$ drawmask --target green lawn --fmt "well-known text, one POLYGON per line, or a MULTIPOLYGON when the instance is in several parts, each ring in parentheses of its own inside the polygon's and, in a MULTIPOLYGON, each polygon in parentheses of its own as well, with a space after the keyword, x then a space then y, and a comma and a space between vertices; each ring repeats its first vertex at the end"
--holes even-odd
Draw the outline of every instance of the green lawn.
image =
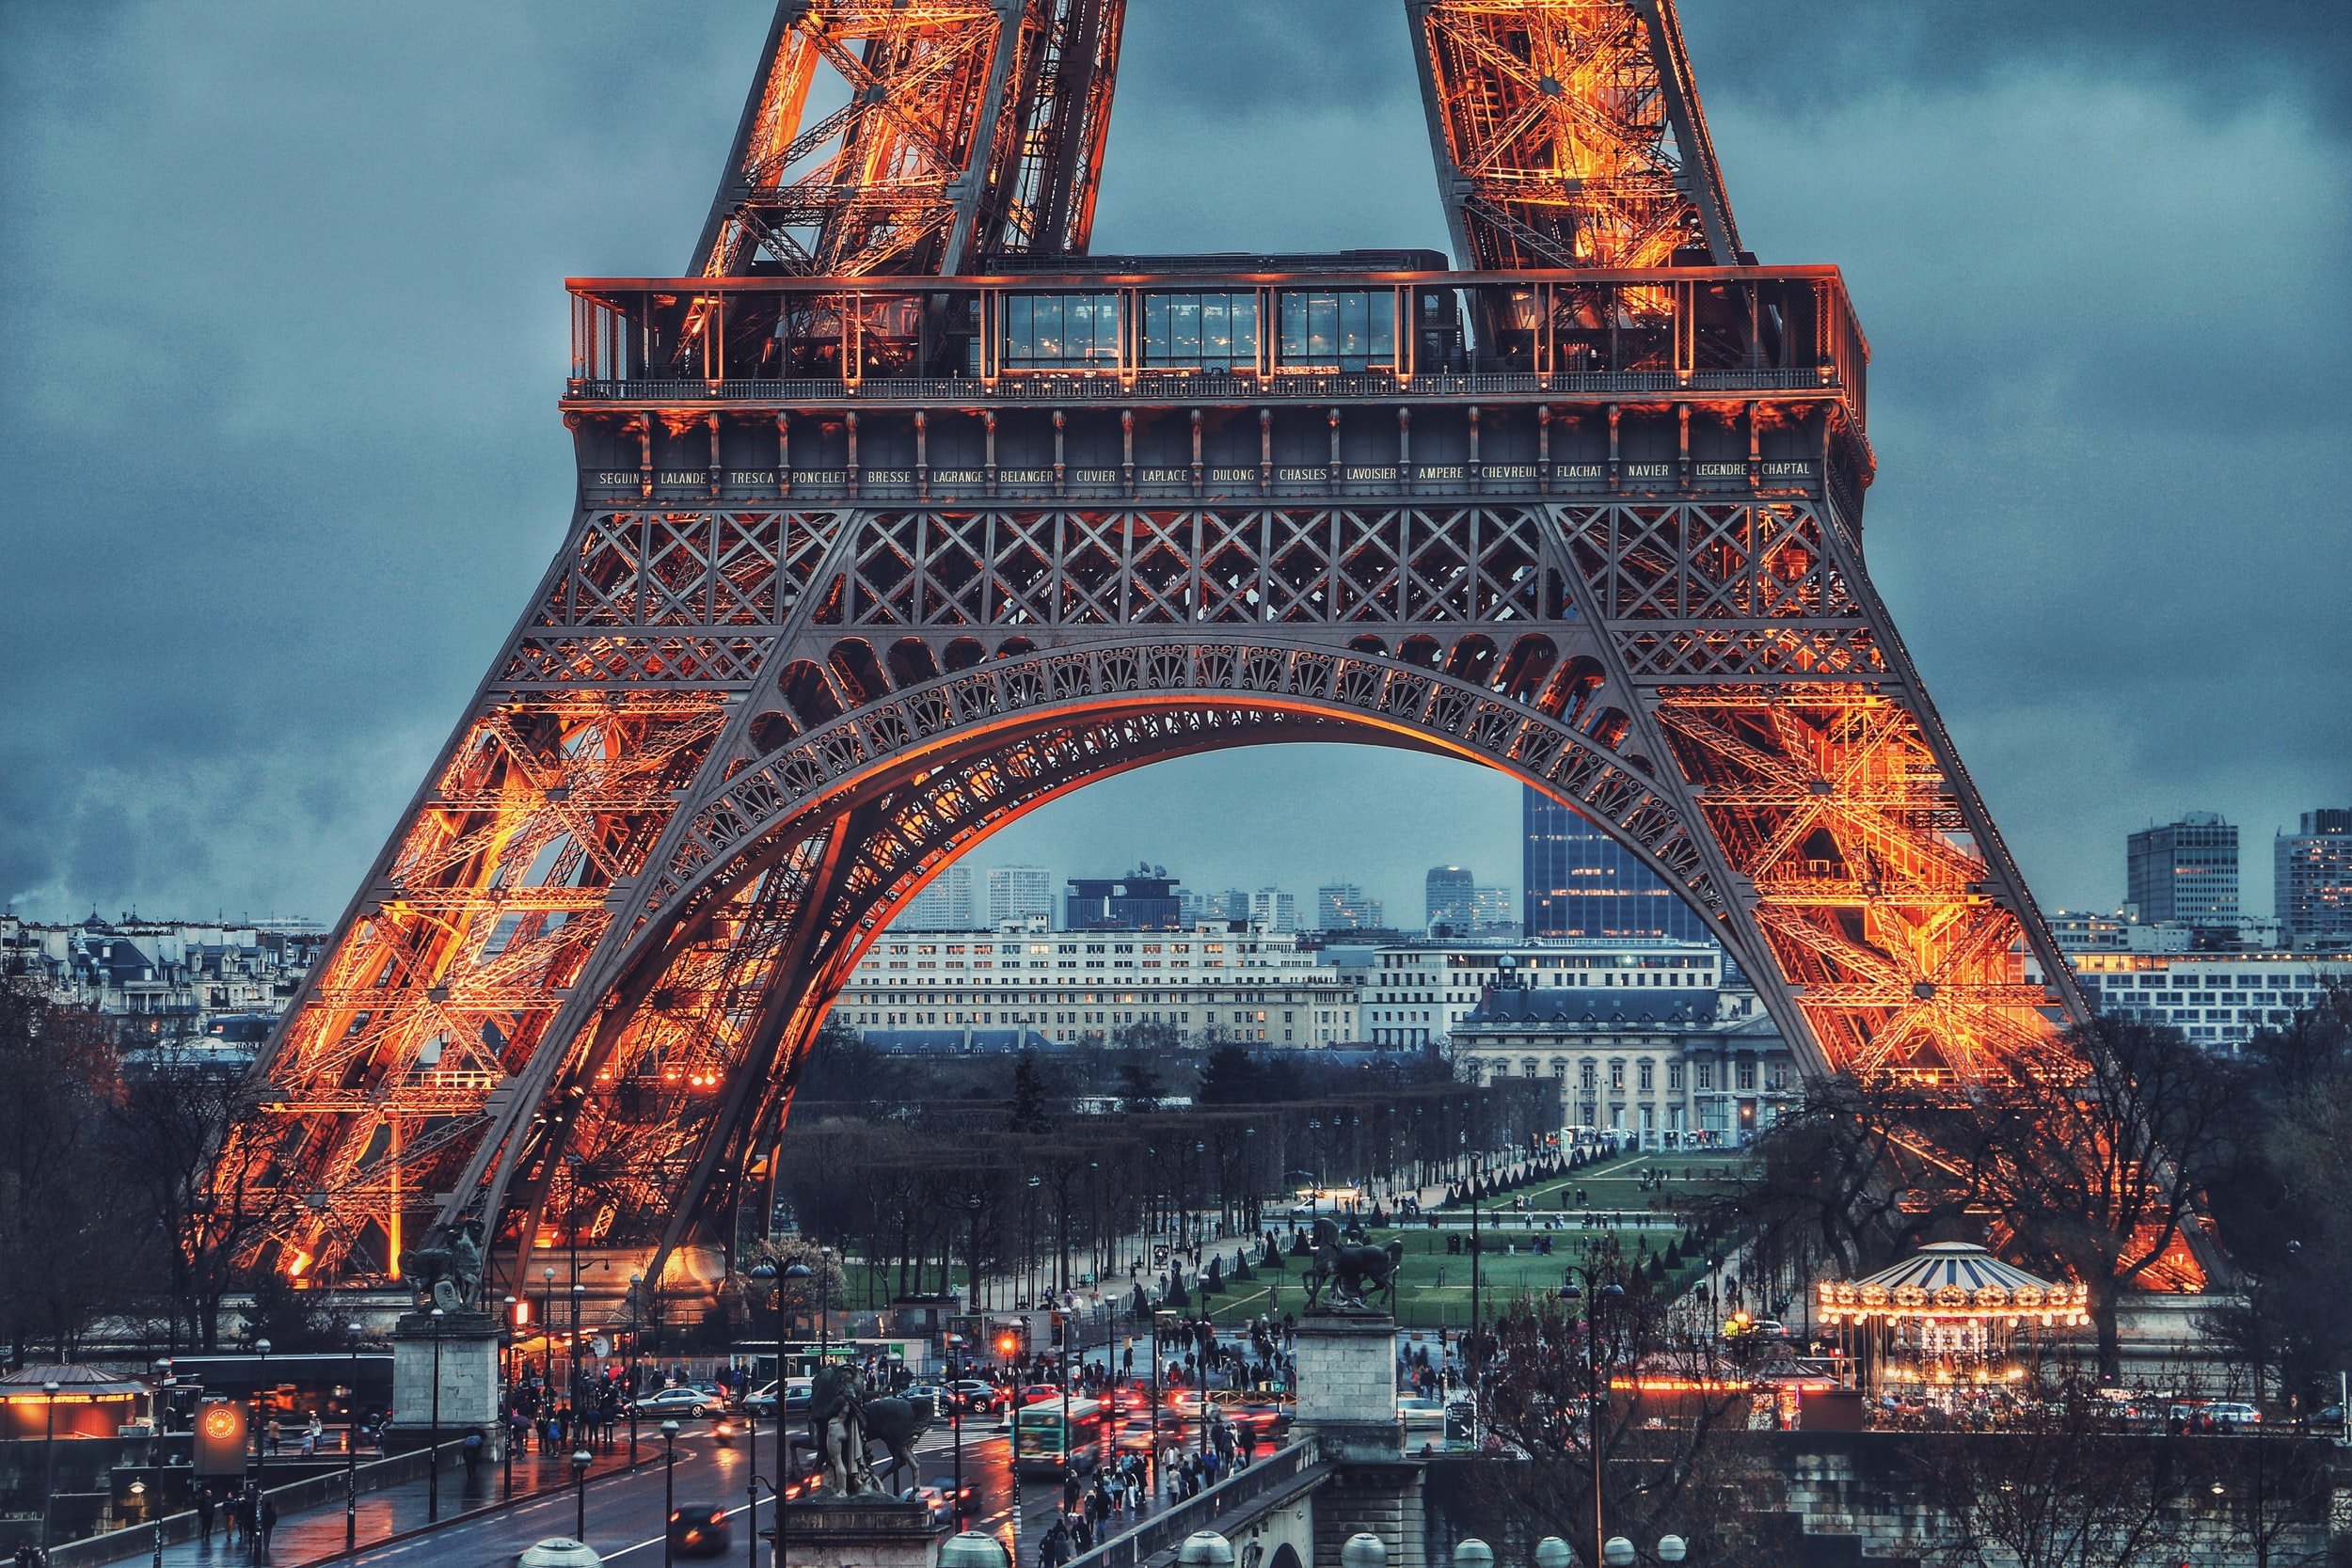
MULTIPOLYGON (((1481 1315, 1487 1317, 1522 1296, 1549 1294, 1607 1232, 1585 1229, 1571 1216, 1556 1230, 1544 1229, 1546 1220, 1563 1217, 1558 1194, 1581 1189, 1594 1211, 1656 1214, 1655 1222, 1614 1231, 1623 1249, 1639 1257, 1645 1240, 1650 1253, 1661 1253, 1686 1235, 1672 1212, 1695 1198, 1732 1186, 1744 1163, 1740 1155, 1635 1154, 1581 1169, 1569 1177, 1482 1203, 1481 1315), (1643 1190, 1640 1176, 1659 1166, 1673 1171, 1676 1179, 1654 1190, 1643 1190), (1537 1236, 1549 1236, 1554 1248, 1549 1257, 1536 1255, 1533 1245, 1537 1236), (1511 1209, 1514 1196, 1529 1200, 1525 1212, 1511 1209)), ((1470 1257, 1446 1253, 1446 1238, 1467 1208, 1438 1211, 1449 1230, 1434 1231, 1422 1227, 1376 1230, 1371 1234, 1378 1245, 1401 1238, 1406 1250, 1397 1301, 1397 1321, 1406 1327, 1466 1326, 1470 1318, 1470 1257)), ((1207 1298, 1210 1316, 1220 1324, 1297 1311, 1304 1306, 1303 1259, 1288 1257, 1279 1279, 1261 1269, 1258 1277, 1207 1298)), ((1679 1291, 1696 1277, 1701 1265, 1694 1258, 1676 1270, 1668 1288, 1679 1291)))
MULTIPOLYGON (((1746 1162, 1737 1154, 1630 1154, 1582 1168, 1560 1180, 1487 1199, 1480 1205, 1485 1250, 1479 1262, 1483 1316, 1527 1293, 1549 1293, 1561 1284, 1564 1271, 1604 1233, 1581 1227, 1576 1209, 1561 1210, 1560 1193, 1583 1190, 1590 1209, 1613 1213, 1655 1215, 1654 1220, 1616 1231, 1624 1249, 1637 1253, 1644 1238, 1655 1253, 1684 1234, 1672 1213, 1696 1198, 1732 1186, 1746 1162), (1661 1168, 1673 1172, 1675 1179, 1647 1192, 1639 1183, 1644 1173, 1661 1168), (1533 1256, 1530 1244, 1537 1234, 1549 1234, 1555 1248, 1550 1258, 1533 1256), (1543 1221, 1562 1218, 1562 1229, 1544 1232, 1543 1221), (1526 1199, 1526 1211, 1513 1210, 1514 1196, 1526 1199)), ((1470 1321, 1470 1257, 1445 1254, 1445 1233, 1422 1227, 1375 1231, 1375 1241, 1402 1237, 1406 1246, 1405 1274, 1398 1295, 1398 1321, 1410 1327, 1463 1326, 1470 1321)), ((1290 1259, 1279 1282, 1264 1275, 1209 1298, 1211 1317, 1219 1323, 1297 1311, 1304 1306, 1303 1259, 1290 1259)), ((862 1264, 852 1262, 847 1270, 842 1307, 869 1310, 886 1306, 892 1274, 885 1270, 877 1283, 862 1264)), ((1451 1230, 1468 1223, 1468 1205, 1432 1211, 1451 1230)), ((1687 1285, 1697 1272, 1694 1262, 1679 1271, 1675 1286, 1687 1285)))

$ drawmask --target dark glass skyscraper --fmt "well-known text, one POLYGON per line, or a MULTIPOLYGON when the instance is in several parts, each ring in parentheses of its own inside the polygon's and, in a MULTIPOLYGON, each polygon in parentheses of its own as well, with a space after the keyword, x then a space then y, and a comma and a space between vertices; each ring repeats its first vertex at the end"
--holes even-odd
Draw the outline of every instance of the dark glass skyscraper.
POLYGON ((1591 937, 1660 936, 1692 942, 1713 939, 1701 914, 1633 856, 1582 816, 1531 787, 1524 791, 1523 816, 1524 917, 1526 936, 1591 937))

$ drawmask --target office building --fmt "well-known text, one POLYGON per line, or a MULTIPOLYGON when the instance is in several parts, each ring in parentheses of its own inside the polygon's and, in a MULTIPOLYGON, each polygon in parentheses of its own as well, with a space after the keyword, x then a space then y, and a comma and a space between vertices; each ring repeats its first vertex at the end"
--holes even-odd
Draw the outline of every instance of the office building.
POLYGON ((1299 927, 1295 895, 1271 886, 1251 892, 1248 919, 1253 925, 1261 926, 1279 933, 1295 933, 1299 927))
POLYGON ((1318 888, 1316 897, 1316 928, 1325 931, 1351 931, 1375 929, 1384 926, 1384 911, 1381 900, 1369 896, 1359 885, 1334 883, 1318 888))
POLYGON ((2193 927, 2235 926, 2239 913, 2239 831, 2214 813, 2187 813, 2178 821, 2130 834, 2127 846, 2127 899, 2138 921, 2152 925, 2178 921, 2193 927))
POLYGON ((1710 939, 1705 919, 1634 855, 1615 843, 1587 819, 1530 786, 1523 795, 1523 936, 1605 939, 1657 937, 1688 942, 1710 939))
MULTIPOLYGON (((2352 984, 2352 950, 2325 953, 2305 952, 2173 953, 2088 951, 2065 955, 2088 1000, 2105 1015, 2177 1027, 2192 1041, 2217 1052, 2235 1053, 2260 1029, 2287 1024, 2297 1011, 2318 1005, 2329 984, 2352 984)), ((2038 970, 2028 964, 2028 981, 2038 979, 2038 970)))
POLYGON ((1033 920, 1044 920, 1050 927, 1054 914, 1054 881, 1051 872, 1043 867, 1027 865, 996 866, 988 871, 986 924, 991 929, 1010 922, 1025 924, 1033 920))
POLYGON ((1036 921, 992 931, 886 934, 862 956, 832 1014, 876 1044, 934 1049, 1013 1047, 1031 1039, 1072 1044, 1108 1041, 1123 1027, 1164 1022, 1192 1039, 1227 1039, 1295 1047, 1343 1044, 1358 1038, 1357 988, 1288 940, 1263 929, 1233 932, 1221 926, 1177 932, 1108 928, 1055 934, 1036 921))
POLYGON ((1164 866, 1139 865, 1134 873, 1108 879, 1073 878, 1067 884, 1065 928, 1073 931, 1106 929, 1174 930, 1184 927, 1183 902, 1177 879, 1168 876, 1164 866))
POLYGON ((1471 870, 1455 864, 1429 868, 1425 877, 1425 927, 1432 934, 1465 935, 1473 929, 1476 923, 1476 879, 1471 870))
POLYGON ((1518 933, 1518 910, 1512 888, 1507 885, 1481 885, 1474 888, 1471 903, 1471 929, 1482 936, 1511 936, 1518 933))
POLYGON ((976 923, 974 882, 970 867, 952 863, 935 876, 909 903, 893 923, 893 929, 921 931, 971 928, 976 923))
POLYGON ((2289 942, 2299 944, 2323 937, 2352 935, 2352 809, 2324 809, 2301 814, 2298 833, 2278 835, 2274 847, 2276 914, 2289 942))

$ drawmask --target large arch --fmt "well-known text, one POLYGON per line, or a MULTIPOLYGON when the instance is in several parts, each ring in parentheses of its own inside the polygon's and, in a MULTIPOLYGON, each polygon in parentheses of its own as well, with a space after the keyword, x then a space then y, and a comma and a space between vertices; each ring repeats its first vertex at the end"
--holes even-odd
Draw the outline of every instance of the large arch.
MULTIPOLYGON (((485 1216, 508 1215, 504 1241, 525 1248, 552 1205, 558 1230, 666 1256, 704 1212, 723 1209, 754 1132, 780 1117, 806 1045, 866 946, 931 876, 976 843, 1038 806, 1095 781, 1177 755, 1279 741, 1350 741, 1409 749, 1490 766, 1550 794, 1591 818, 1705 913, 1733 953, 1755 961, 1755 944, 1716 890, 1688 825, 1647 780, 1647 766, 1538 705, 1370 646, 1337 652, 1301 641, 1231 635, 1112 638, 1049 651, 1029 650, 916 682, 765 749, 749 737, 730 763, 730 782, 674 838, 667 866, 644 878, 628 911, 631 927, 605 965, 580 1050, 533 1059, 545 1071, 516 1085, 524 1101, 569 1108, 517 1130, 459 1191, 482 1190, 485 1216), (711 1091, 634 1105, 613 1085, 645 1081, 644 1060, 664 1046, 656 998, 712 991, 699 973, 716 953, 747 972, 731 987, 750 999, 699 1032, 695 1057, 660 1067, 711 1091)), ((1617 732, 1623 716, 1599 708, 1582 718, 1617 732)))

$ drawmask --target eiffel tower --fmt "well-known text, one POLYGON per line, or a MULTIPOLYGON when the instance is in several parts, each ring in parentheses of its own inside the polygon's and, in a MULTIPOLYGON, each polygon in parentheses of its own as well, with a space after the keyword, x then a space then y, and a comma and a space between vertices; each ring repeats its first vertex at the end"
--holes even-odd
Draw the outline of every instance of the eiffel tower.
POLYGON ((1176 755, 1275 742, 1372 742, 1489 765, 1584 814, 1686 896, 1752 980, 1803 1066, 1967 1086, 2054 1061, 2083 1002, 1864 568, 1867 344, 1834 266, 1762 266, 1740 245, 1671 0, 1406 0, 1453 252, 1096 257, 1088 248, 1120 41, 1123 0, 782 0, 706 224, 681 277, 571 280, 573 357, 561 405, 579 455, 571 531, 258 1066, 270 1116, 228 1159, 278 1220, 255 1259, 306 1282, 382 1283, 434 1228, 478 1219, 510 1289, 534 1245, 576 1244, 655 1272, 681 1247, 708 1241, 778 1138, 800 1060, 861 951, 931 875, 1000 826, 1089 782, 1176 755))

